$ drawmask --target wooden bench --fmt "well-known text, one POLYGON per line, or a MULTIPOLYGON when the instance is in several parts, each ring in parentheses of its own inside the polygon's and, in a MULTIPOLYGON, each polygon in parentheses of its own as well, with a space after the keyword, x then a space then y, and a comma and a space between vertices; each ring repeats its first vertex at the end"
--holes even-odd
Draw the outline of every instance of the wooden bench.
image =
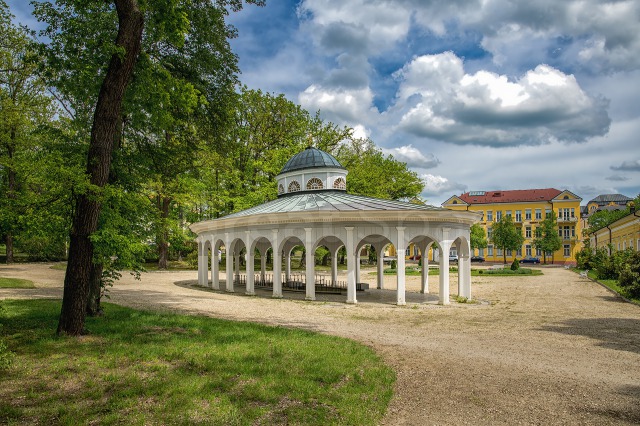
POLYGON ((497 270, 504 269, 504 265, 500 264, 496 265, 492 265, 487 269, 493 270, 497 270))

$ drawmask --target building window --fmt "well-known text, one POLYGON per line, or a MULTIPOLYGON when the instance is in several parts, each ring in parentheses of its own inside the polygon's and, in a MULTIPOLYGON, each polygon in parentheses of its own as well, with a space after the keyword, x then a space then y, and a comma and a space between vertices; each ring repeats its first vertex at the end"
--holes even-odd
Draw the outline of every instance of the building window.
POLYGON ((563 247, 564 257, 570 257, 570 246, 569 244, 565 244, 563 247))
POLYGON ((322 181, 318 178, 312 178, 307 182, 306 189, 308 190, 312 190, 323 189, 323 185, 322 181))
POLYGON ((531 228, 531 226, 526 226, 525 229, 525 238, 531 238, 532 233, 531 228))
POLYGON ((531 256, 532 254, 532 246, 530 245, 526 245, 525 248, 525 255, 527 256, 531 256))
MULTIPOLYGON (((494 246, 492 245, 488 245, 487 250, 487 256, 493 257, 491 256, 495 255, 493 253, 494 246)), ((640 249, 640 239, 638 242, 640 249)))
POLYGON ((279 184, 278 189, 278 194, 283 194, 284 192, 284 186, 281 184, 279 184))
POLYGON ((346 190, 346 182, 344 178, 340 177, 341 178, 336 179, 333 184, 333 188, 336 189, 346 190))
POLYGON ((542 254, 542 253, 541 249, 536 248, 536 256, 541 256, 542 254))
POLYGON ((407 247, 405 251, 405 256, 411 256, 411 252, 409 247, 407 247))
POLYGON ((487 220, 488 222, 492 222, 493 220, 493 214, 492 210, 488 210, 487 213, 487 220))
POLYGON ((288 186, 288 192, 296 192, 301 190, 300 185, 297 181, 293 180, 295 181, 290 182, 288 186))
POLYGON ((522 255, 522 249, 520 248, 518 248, 516 254, 517 257, 521 257, 522 255))
POLYGON ((511 257, 512 255, 512 251, 511 249, 507 249, 506 251, 506 255, 507 257, 511 257))
POLYGON ((495 251, 497 251, 497 256, 502 256, 503 254, 503 250, 499 248, 495 251))
POLYGON ((492 239, 492 231, 493 233, 492 227, 488 227, 487 230, 487 237, 489 240, 492 239))
POLYGON ((570 238, 571 228, 570 226, 565 226, 564 229, 564 237, 565 239, 569 239, 570 238))
POLYGON ((575 231, 575 226, 571 226, 571 237, 575 237, 576 236, 575 231))
POLYGON ((570 211, 570 216, 571 218, 575 218, 575 208, 571 208, 570 211))
POLYGON ((496 211, 496 221, 501 221, 502 217, 502 211, 496 211))
POLYGON ((550 209, 545 209, 545 219, 548 218, 550 218, 552 214, 552 210, 550 209))
POLYGON ((541 209, 535 209, 535 219, 537 220, 541 220, 542 218, 541 209))
POLYGON ((483 257, 484 255, 484 248, 479 248, 478 251, 479 256, 483 257))
POLYGON ((515 213, 515 221, 518 222, 522 222, 522 214, 521 210, 516 210, 515 213))
POLYGON ((511 210, 507 210, 506 213, 506 217, 508 218, 512 218, 512 212, 511 210))
POLYGON ((532 216, 532 212, 531 209, 526 209, 525 212, 525 220, 531 220, 532 216))

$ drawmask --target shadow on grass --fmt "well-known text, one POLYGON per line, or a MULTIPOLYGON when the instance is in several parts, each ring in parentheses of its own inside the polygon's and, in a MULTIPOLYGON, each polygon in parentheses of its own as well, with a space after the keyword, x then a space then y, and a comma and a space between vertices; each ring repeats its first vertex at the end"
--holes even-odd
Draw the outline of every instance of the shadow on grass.
POLYGON ((540 330, 561 333, 568 335, 580 335, 599 341, 598 345, 605 348, 636 353, 640 353, 640 320, 631 318, 594 318, 592 319, 576 319, 568 320, 560 325, 548 326, 543 326, 540 330))

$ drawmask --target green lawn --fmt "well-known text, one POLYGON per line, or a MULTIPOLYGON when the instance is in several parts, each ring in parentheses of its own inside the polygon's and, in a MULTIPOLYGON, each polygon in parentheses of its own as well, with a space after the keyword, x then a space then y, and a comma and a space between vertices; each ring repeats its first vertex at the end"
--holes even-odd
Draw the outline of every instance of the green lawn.
MULTIPOLYGON (((597 274, 593 271, 588 271, 588 277, 602 284, 608 288, 637 304, 640 304, 640 299, 631 297, 625 289, 619 285, 617 280, 613 279, 597 279, 597 274)), ((576 273, 581 271, 575 268, 573 269, 576 273)))
MULTIPOLYGON (((543 275, 542 271, 537 269, 523 268, 513 271, 508 268, 504 269, 498 269, 494 270, 484 269, 471 269, 471 276, 484 276, 482 275, 501 276, 534 275, 543 275)), ((405 273, 406 276, 421 276, 421 270, 414 268, 406 268, 405 273)), ((397 275, 397 270, 395 269, 384 269, 384 275, 397 275)), ((439 275, 439 269, 435 268, 429 270, 429 275, 439 275)), ((456 272, 459 270, 455 267, 450 268, 450 272, 456 272)), ((369 274, 377 274, 377 272, 372 272, 369 274)))
POLYGON ((139 311, 105 303, 106 316, 99 318, 89 318, 86 325, 90 334, 81 338, 54 337, 61 302, 46 300, 6 300, 1 302, 1 336, 15 356, 13 366, 0 373, 0 419, 9 424, 202 424, 237 425, 260 424, 329 424, 370 425, 380 421, 391 398, 395 375, 370 348, 346 339, 297 330, 201 317, 139 311))
POLYGON ((35 288, 33 281, 23 279, 13 278, 8 278, 0 277, 0 288, 35 288))

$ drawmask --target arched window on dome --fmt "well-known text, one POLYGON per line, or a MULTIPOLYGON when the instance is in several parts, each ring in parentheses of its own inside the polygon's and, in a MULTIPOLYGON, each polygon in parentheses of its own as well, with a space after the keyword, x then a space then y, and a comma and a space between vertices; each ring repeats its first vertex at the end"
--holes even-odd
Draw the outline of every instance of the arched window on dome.
POLYGON ((346 182, 344 178, 340 177, 334 181, 333 186, 334 189, 346 190, 346 182))
POLYGON ((288 186, 288 192, 295 192, 300 191, 301 188, 299 183, 298 182, 294 180, 295 181, 290 182, 288 186))
POLYGON ((323 189, 323 185, 322 181, 318 178, 312 178, 307 182, 306 189, 308 190, 312 190, 323 189))
POLYGON ((279 184, 278 189, 278 194, 283 194, 284 192, 284 186, 281 184, 279 184))

